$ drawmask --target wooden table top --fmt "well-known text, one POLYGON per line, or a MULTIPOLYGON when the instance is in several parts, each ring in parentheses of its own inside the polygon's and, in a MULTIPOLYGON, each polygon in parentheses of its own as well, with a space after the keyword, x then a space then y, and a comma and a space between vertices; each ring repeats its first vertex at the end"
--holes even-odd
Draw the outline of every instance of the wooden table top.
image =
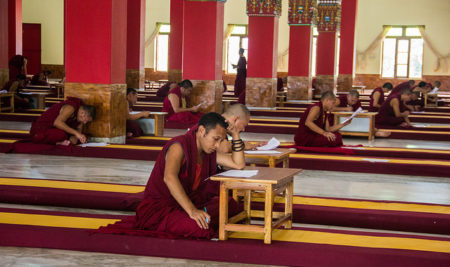
POLYGON ((282 158, 288 156, 288 155, 296 152, 296 149, 292 148, 278 148, 273 150, 281 152, 281 153, 272 154, 274 153, 258 154, 248 154, 244 152, 245 157, 248 158, 265 158, 272 157, 276 159, 282 158))
POLYGON ((210 177, 211 180, 218 181, 241 182, 253 183, 276 184, 283 183, 290 179, 295 175, 301 172, 303 169, 283 168, 256 167, 245 167, 244 170, 258 170, 257 174, 251 177, 245 178, 247 177, 232 177, 220 176, 216 175, 210 177))
MULTIPOLYGON (((359 113, 354 117, 367 117, 374 116, 378 113, 376 112, 361 112, 363 113, 359 113)), ((340 115, 345 116, 351 115, 355 112, 340 111, 338 112, 332 112, 332 114, 340 115)))

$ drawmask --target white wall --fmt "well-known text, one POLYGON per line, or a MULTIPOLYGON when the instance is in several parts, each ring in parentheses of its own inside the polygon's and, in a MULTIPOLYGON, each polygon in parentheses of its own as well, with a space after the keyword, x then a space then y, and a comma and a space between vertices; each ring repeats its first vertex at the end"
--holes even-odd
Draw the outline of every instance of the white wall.
POLYGON ((37 23, 41 24, 41 50, 42 48, 41 59, 42 64, 55 64, 60 65, 64 64, 64 0, 22 0, 22 9, 23 23, 37 23))

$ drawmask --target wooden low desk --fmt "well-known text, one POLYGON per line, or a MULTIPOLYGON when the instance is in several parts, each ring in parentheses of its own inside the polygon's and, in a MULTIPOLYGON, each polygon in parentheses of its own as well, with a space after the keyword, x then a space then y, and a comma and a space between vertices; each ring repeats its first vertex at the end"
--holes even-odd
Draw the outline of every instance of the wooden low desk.
MULTIPOLYGON (((344 127, 339 131, 342 135, 359 136, 367 136, 369 141, 373 140, 375 133, 375 118, 376 112, 363 112, 355 116, 350 124, 344 127)), ((334 123, 335 125, 340 123, 353 114, 353 112, 332 112, 334 115, 334 123)))
POLYGON ((424 103, 425 107, 437 107, 438 98, 438 94, 424 94, 424 103), (429 96, 430 98, 430 96, 436 100, 434 101, 430 101, 429 96))
POLYGON ((296 149, 290 148, 292 149, 287 149, 279 148, 274 150, 278 151, 282 153, 272 154, 249 154, 245 153, 246 163, 248 163, 252 166, 255 166, 257 164, 265 164, 269 166, 271 168, 275 168, 276 165, 281 162, 283 163, 283 168, 289 168, 289 155, 296 152, 296 149))
POLYGON ((219 232, 219 240, 227 240, 228 236, 228 232, 255 232, 264 233, 264 244, 270 244, 272 240, 272 230, 284 225, 286 229, 290 229, 292 225, 293 195, 293 176, 301 172, 301 169, 278 168, 258 167, 246 167, 245 170, 259 170, 257 175, 247 178, 216 176, 211 176, 211 180, 220 182, 219 232), (228 194, 230 189, 235 190, 244 190, 244 211, 228 219, 228 194), (265 207, 264 211, 256 210, 251 210, 251 191, 263 191, 265 195, 265 207), (285 212, 273 212, 274 196, 284 192, 285 206, 285 212), (250 225, 251 217, 264 218, 264 225, 250 225), (247 224, 236 224, 244 219, 247 224), (278 220, 273 222, 273 218, 278 220))
POLYGON ((10 112, 14 112, 14 94, 12 93, 0 93, 0 112, 8 111, 10 112), (6 104, 9 102, 9 105, 6 104))

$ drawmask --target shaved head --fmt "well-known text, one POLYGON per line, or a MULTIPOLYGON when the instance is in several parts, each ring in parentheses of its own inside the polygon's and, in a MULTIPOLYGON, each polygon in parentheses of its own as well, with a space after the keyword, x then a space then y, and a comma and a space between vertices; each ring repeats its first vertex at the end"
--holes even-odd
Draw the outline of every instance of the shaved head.
POLYGON ((237 116, 240 118, 249 118, 250 116, 250 112, 248 108, 245 105, 241 104, 232 104, 224 113, 225 115, 230 116, 237 116))

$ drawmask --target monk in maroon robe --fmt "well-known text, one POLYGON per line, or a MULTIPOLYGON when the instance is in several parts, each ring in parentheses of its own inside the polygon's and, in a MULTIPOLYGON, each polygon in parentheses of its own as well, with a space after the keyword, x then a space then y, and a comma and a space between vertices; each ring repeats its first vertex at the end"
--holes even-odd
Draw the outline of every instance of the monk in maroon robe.
POLYGON ((17 76, 17 75, 22 74, 26 76, 27 74, 27 59, 25 56, 19 55, 14 55, 10 60, 8 64, 9 68, 9 80, 15 80, 17 76))
POLYGON ((334 109, 332 110, 335 111, 356 111, 360 106, 361 108, 361 103, 359 99, 359 92, 356 90, 352 90, 346 95, 339 95, 336 100, 336 104, 334 109))
POLYGON ((336 105, 336 96, 330 91, 322 93, 321 101, 311 105, 308 107, 301 117, 297 131, 294 137, 295 144, 298 146, 319 147, 335 147, 343 145, 341 133, 337 132, 343 127, 349 124, 351 122, 349 121, 343 124, 333 125, 333 122, 329 119, 330 113, 336 105))
POLYGON ((168 82, 163 85, 163 86, 159 88, 156 94, 157 96, 163 100, 166 98, 169 93, 170 90, 178 86, 178 84, 174 82, 168 82))
POLYGON ((137 91, 133 88, 127 88, 127 104, 128 108, 126 124, 126 129, 127 137, 138 137, 142 135, 143 135, 143 131, 140 126, 136 121, 137 119, 149 117, 150 113, 149 111, 144 111, 136 113, 132 112, 132 108, 137 102, 137 91))
MULTIPOLYGON (((242 169, 246 165, 242 147, 243 143, 237 130, 232 128, 228 129, 231 133, 235 144, 239 143, 241 145, 234 145, 232 155, 216 152, 221 143, 225 140, 228 125, 223 117, 216 113, 208 113, 202 117, 198 124, 185 134, 171 139, 164 147, 158 157, 146 186, 143 199, 136 210, 136 216, 129 217, 117 223, 100 228, 97 232, 106 233, 116 233, 152 236, 170 238, 205 238, 209 239, 214 236, 218 227, 219 201, 217 183, 207 179, 216 173, 217 164, 235 169, 242 169)), ((229 215, 236 214, 239 210, 235 201, 229 197, 229 215)))
POLYGON ((407 109, 411 111, 418 111, 422 110, 424 106, 424 102, 422 97, 421 96, 421 92, 419 91, 413 91, 413 93, 411 96, 410 100, 404 103, 407 109))
POLYGON ((381 106, 378 113, 375 117, 375 121, 377 125, 382 126, 398 126, 405 127, 412 126, 408 117, 410 113, 404 103, 410 101, 412 93, 411 89, 407 88, 403 89, 402 93, 390 96, 389 96, 381 106))
POLYGON ((52 106, 39 117, 32 125, 30 131, 30 135, 33 143, 60 145, 65 145, 81 143, 85 143, 87 140, 86 136, 82 133, 82 126, 95 119, 95 107, 84 104, 80 98, 68 97, 66 100, 52 106))
POLYGON ((415 81, 413 80, 409 80, 409 81, 401 83, 394 87, 394 88, 389 95, 390 96, 397 94, 401 94, 402 90, 405 89, 412 89, 415 83, 415 81))
POLYGON ((382 87, 378 87, 372 91, 370 97, 369 112, 377 112, 381 106, 384 102, 385 98, 385 93, 393 89, 393 87, 391 83, 387 82, 382 87))
POLYGON ((29 95, 24 94, 23 95, 21 91, 25 88, 26 82, 26 76, 22 74, 18 74, 15 80, 9 81, 4 85, 2 89, 14 94, 14 103, 15 109, 22 109, 31 108, 33 100, 31 99, 29 95))
POLYGON ((233 65, 234 68, 237 68, 237 73, 234 88, 234 93, 235 97, 239 97, 244 90, 245 92, 246 86, 247 66, 246 57, 245 59, 244 53, 245 49, 241 48, 240 47, 239 54, 240 57, 237 65, 233 65))
POLYGON ((195 106, 189 107, 189 103, 187 98, 190 94, 192 90, 193 86, 191 80, 183 80, 178 86, 170 90, 168 96, 164 99, 162 111, 168 113, 167 118, 166 118, 168 122, 177 122, 181 124, 190 126, 198 123, 199 119, 201 118, 202 114, 198 112, 203 103, 201 103, 195 106))
POLYGON ((45 70, 33 75, 33 76, 31 80, 30 84, 35 85, 40 85, 42 86, 49 85, 48 81, 48 77, 51 73, 51 71, 45 70))

